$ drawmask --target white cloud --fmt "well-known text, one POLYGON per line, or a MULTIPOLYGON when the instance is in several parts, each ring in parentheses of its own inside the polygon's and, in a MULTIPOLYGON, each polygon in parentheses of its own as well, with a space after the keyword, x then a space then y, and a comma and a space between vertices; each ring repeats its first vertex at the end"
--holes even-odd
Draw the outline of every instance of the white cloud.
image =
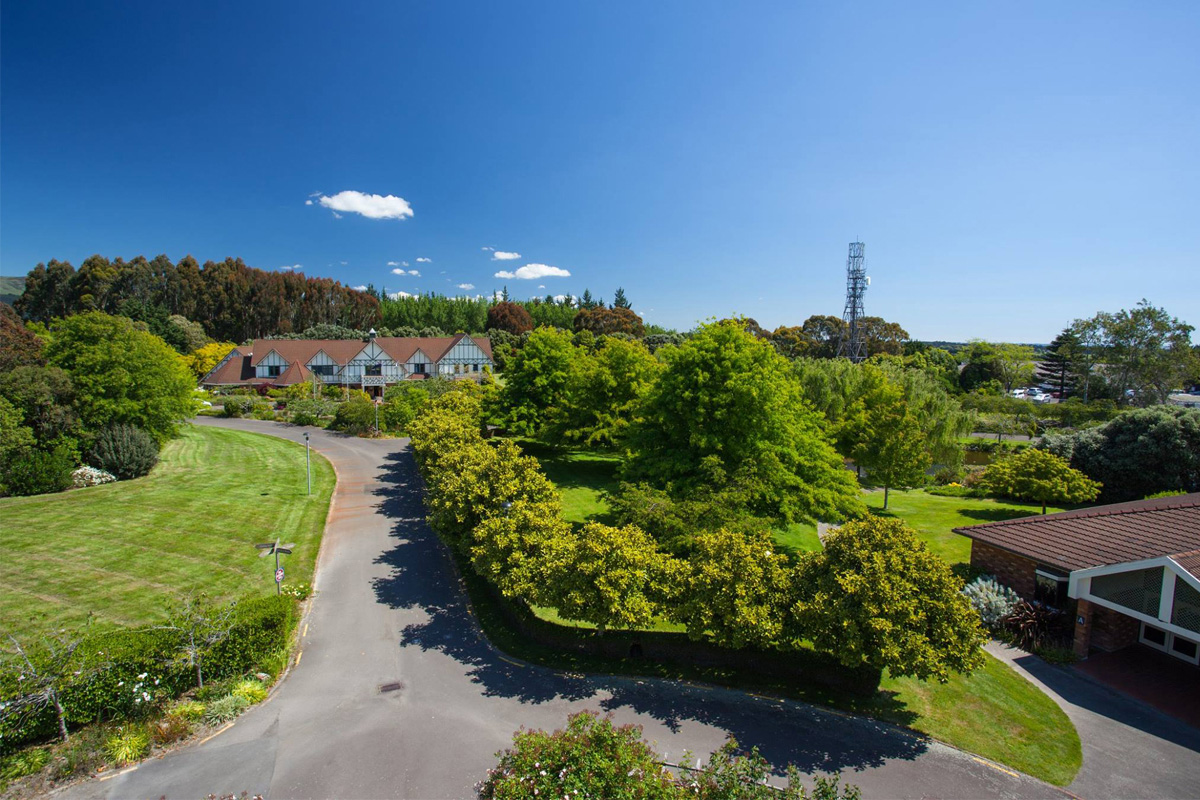
POLYGON ((302 265, 298 264, 290 265, 281 266, 278 268, 282 271, 295 271, 302 270, 302 265))
POLYGON ((516 252, 500 251, 493 251, 492 260, 500 260, 504 261, 509 260, 515 260, 521 258, 521 254, 516 252))
POLYGON ((414 276, 420 276, 420 272, 419 271, 415 269, 410 269, 407 274, 414 276))
POLYGON ((355 291, 366 291, 368 287, 365 285, 360 285, 352 287, 355 291))
POLYGON ((464 290, 470 290, 475 288, 473 284, 469 283, 461 283, 457 285, 457 288, 464 290))
POLYGON ((311 198, 316 197, 320 197, 323 193, 319 191, 315 192, 312 192, 307 196, 311 198))
POLYGON ((339 214, 335 211, 331 213, 335 219, 342 219, 343 215, 339 214))
POLYGON ((489 298, 498 301, 502 301, 504 298, 504 294, 502 290, 496 290, 489 298))
POLYGON ((340 264, 343 265, 348 265, 348 261, 341 261, 340 264))
MULTIPOLYGON (((403 275, 407 274, 405 270, 399 268, 395 268, 391 270, 391 274, 399 275, 403 275)), ((391 263, 393 262, 388 262, 391 263)))
POLYGON ((415 297, 416 295, 412 294, 402 291, 396 291, 398 292, 388 293, 388 297, 393 300, 398 299, 415 297))
POLYGON ((553 300, 557 303, 562 303, 568 300, 574 300, 574 297, 571 295, 554 295, 553 300))
POLYGON ((425 257, 417 257, 416 260, 419 263, 431 263, 432 259, 425 257))
POLYGON ((306 200, 305 203, 306 206, 310 206, 313 205, 313 201, 310 199, 311 200, 306 200))
POLYGON ((547 287, 544 285, 540 285, 536 288, 540 289, 544 289, 547 287))
POLYGON ((413 211, 409 203, 396 195, 379 195, 347 190, 331 196, 319 196, 319 204, 336 212, 356 213, 371 219, 402 219, 413 216, 413 211))
POLYGON ((394 261, 388 261, 386 266, 392 267, 396 267, 400 266, 400 262, 394 261))
POLYGON ((495 249, 494 247, 488 246, 485 246, 481 247, 481 250, 486 251, 494 251, 495 249))
POLYGON ((570 277, 570 272, 561 268, 544 264, 532 263, 523 266, 514 272, 506 271, 497 271, 493 277, 508 279, 535 279, 547 277, 570 277))

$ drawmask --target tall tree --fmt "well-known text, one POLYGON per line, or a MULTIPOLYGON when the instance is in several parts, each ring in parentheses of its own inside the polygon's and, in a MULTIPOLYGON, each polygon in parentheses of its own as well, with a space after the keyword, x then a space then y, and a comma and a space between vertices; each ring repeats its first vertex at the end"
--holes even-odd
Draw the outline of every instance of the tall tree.
POLYGON ((0 374, 21 366, 37 366, 45 363, 42 356, 43 344, 40 338, 32 331, 27 328, 11 306, 6 303, 0 303, 0 374))
POLYGON ((520 306, 510 302, 503 301, 492 306, 487 313, 487 330, 503 330, 513 334, 518 335, 533 329, 533 322, 529 312, 520 306))
POLYGON ((1107 364, 1106 377, 1115 388, 1119 403, 1131 398, 1139 405, 1166 403, 1172 390, 1181 386, 1185 378, 1191 374, 1194 364, 1190 337, 1194 328, 1143 299, 1134 309, 1102 316, 1106 340, 1105 354, 1107 364))
POLYGON ((531 333, 524 347, 508 359, 504 373, 504 383, 500 397, 507 427, 514 432, 529 435, 537 435, 552 409, 559 405, 571 374, 572 362, 578 356, 569 334, 550 328, 542 328, 531 333))
POLYGON ((612 303, 612 308, 617 309, 631 309, 631 304, 627 299, 624 291, 622 287, 618 287, 614 295, 612 303))
POLYGON ((853 476, 842 468, 842 460, 834 450, 823 419, 804 402, 799 383, 790 375, 788 362, 769 344, 746 333, 736 322, 704 325, 686 343, 659 351, 667 367, 647 397, 642 420, 633 427, 629 441, 630 456, 625 468, 628 478, 646 480, 684 496, 714 483, 745 482, 757 487, 748 494, 752 512, 790 519, 841 519, 863 511, 853 476))
POLYGON ((1062 399, 1067 397, 1072 375, 1072 359, 1080 344, 1079 337, 1068 327, 1058 334, 1050 344, 1037 366, 1036 378, 1055 387, 1062 399))
POLYGON ((642 319, 629 308, 607 308, 602 305, 598 305, 594 308, 580 310, 574 317, 574 327, 576 331, 589 330, 597 335, 622 333, 631 335, 639 338, 644 335, 644 327, 642 319))

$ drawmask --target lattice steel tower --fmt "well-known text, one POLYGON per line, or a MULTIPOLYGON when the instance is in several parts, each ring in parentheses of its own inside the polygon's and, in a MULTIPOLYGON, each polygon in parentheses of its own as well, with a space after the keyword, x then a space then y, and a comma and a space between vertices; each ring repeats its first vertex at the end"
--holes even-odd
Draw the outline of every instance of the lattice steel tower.
POLYGON ((839 339, 838 356, 847 358, 856 363, 867 359, 867 349, 860 322, 864 316, 863 297, 870 281, 866 275, 865 260, 865 244, 861 242, 849 243, 849 254, 847 262, 847 287, 846 300, 843 315, 843 324, 839 339))

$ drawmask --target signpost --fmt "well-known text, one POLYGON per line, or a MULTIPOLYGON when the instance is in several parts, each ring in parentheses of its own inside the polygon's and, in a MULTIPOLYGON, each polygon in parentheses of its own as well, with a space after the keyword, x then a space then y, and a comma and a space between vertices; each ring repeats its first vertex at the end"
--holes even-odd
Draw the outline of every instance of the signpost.
POLYGON ((265 557, 273 553, 275 556, 275 579, 277 591, 277 595, 281 593, 281 586, 284 576, 284 570, 279 563, 279 554, 291 554, 295 546, 294 542, 280 545, 278 538, 273 542, 269 542, 256 544, 255 547, 263 551, 259 557, 265 557))

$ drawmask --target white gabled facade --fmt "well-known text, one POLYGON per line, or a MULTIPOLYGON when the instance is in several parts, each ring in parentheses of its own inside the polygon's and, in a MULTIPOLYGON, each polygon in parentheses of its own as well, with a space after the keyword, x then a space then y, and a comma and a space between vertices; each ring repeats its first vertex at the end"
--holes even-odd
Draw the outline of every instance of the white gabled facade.
POLYGON ((288 362, 273 349, 255 365, 256 378, 266 380, 278 377, 287 369, 288 362))
POLYGON ((439 374, 446 375, 453 375, 477 373, 483 370, 486 366, 490 366, 491 361, 477 344, 469 336, 462 336, 439 361, 439 374))
POLYGON ((375 341, 371 341, 346 364, 342 372, 344 382, 366 386, 381 386, 403 380, 407 375, 406 371, 375 341))

